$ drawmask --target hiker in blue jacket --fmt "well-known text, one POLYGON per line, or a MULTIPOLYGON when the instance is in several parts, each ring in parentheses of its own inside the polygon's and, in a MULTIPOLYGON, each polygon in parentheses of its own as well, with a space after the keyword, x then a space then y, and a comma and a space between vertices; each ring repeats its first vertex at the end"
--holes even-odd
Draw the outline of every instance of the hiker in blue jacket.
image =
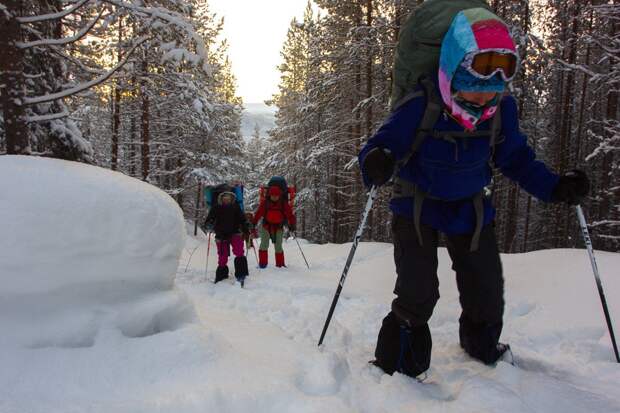
POLYGON ((462 309, 459 332, 461 347, 473 357, 487 364, 494 364, 509 347, 499 342, 503 324, 504 303, 502 267, 493 226, 495 211, 483 190, 491 181, 493 166, 541 201, 577 204, 589 191, 589 181, 582 171, 572 171, 562 176, 555 175, 541 162, 537 160, 524 135, 519 132, 516 100, 507 94, 506 83, 514 79, 518 66, 516 49, 505 24, 487 9, 475 8, 458 12, 441 44, 438 74, 429 78, 421 78, 418 87, 398 104, 389 117, 360 153, 359 160, 365 185, 384 185, 394 176, 394 194, 389 206, 393 213, 392 227, 397 278, 391 310, 383 321, 378 337, 374 364, 391 374, 396 371, 415 377, 426 371, 430 365, 432 341, 428 323, 439 296, 437 272, 438 232, 446 234, 447 248, 455 271, 462 309))

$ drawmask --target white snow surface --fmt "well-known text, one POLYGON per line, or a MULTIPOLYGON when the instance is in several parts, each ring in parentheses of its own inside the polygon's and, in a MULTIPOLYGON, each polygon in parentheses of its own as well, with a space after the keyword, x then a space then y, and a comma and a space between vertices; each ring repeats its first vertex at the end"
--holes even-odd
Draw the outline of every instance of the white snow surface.
MULTIPOLYGON (((187 237, 173 288, 169 291, 169 266, 162 257, 172 257, 180 239, 175 209, 157 190, 110 172, 56 161, 48 168, 0 156, 0 180, 10 188, 0 192, 0 218, 4 224, 8 216, 19 221, 0 232, 0 263, 1 299, 0 328, 9 336, 37 328, 39 335, 49 340, 36 343, 0 338, 0 412, 132 412, 462 412, 620 412, 620 365, 616 364, 586 250, 553 250, 503 256, 506 285, 505 326, 501 341, 512 344, 516 366, 502 361, 492 368, 472 360, 458 346, 458 294, 447 251, 439 249, 441 297, 430 323, 434 341, 432 367, 423 384, 403 375, 387 376, 371 365, 377 332, 390 304, 395 277, 392 244, 361 242, 322 349, 316 345, 351 244, 316 245, 300 241, 312 269, 307 269, 293 239, 284 243, 288 268, 257 270, 253 250, 248 255, 251 271, 244 290, 231 282, 211 283, 216 263, 215 247, 211 239, 208 274, 205 278, 207 237, 187 237), (156 274, 162 288, 132 289, 118 299, 100 301, 98 295, 83 295, 92 288, 99 288, 104 276, 91 267, 104 267, 114 253, 121 256, 109 263, 115 271, 108 274, 112 284, 121 281, 120 273, 146 281, 146 273, 156 274), (49 301, 48 313, 36 315, 53 323, 43 323, 22 307, 36 301, 49 301), (149 231, 149 243, 124 250, 115 240, 134 246, 132 231, 149 231), (8 238, 25 241, 18 229, 38 239, 19 251, 8 238), (63 272, 53 270, 43 277, 42 264, 62 261, 63 272), (30 201, 37 198, 39 207, 16 204, 16 193, 30 201), (72 191, 86 191, 99 201, 87 202, 72 191), (67 188, 62 197, 54 198, 52 186, 67 188), (120 217, 115 213, 128 201, 137 211, 124 210, 120 217), (77 274, 89 274, 89 278, 77 289, 77 274), (161 206, 150 206, 130 200, 130 195, 161 206), (85 185, 79 188, 64 180, 68 177, 85 185), (94 208, 91 216, 78 205, 94 208), (70 225, 60 223, 71 214, 70 225), (31 220, 40 226, 30 230, 31 220)), ((613 320, 620 320, 620 253, 595 252, 613 320)))
MULTIPOLYGON (((184 294, 173 290, 175 273, 185 240, 185 228, 181 210, 169 196, 155 187, 117 172, 73 162, 26 156, 1 156, 0 161, 0 217, 3 226, 0 235, 0 326, 4 334, 0 335, 0 346, 46 349, 87 348, 93 346, 104 329, 113 328, 130 337, 147 335, 153 332, 174 328, 194 318, 193 307, 184 294)), ((2 404, 6 397, 0 397, 0 413, 2 404)))

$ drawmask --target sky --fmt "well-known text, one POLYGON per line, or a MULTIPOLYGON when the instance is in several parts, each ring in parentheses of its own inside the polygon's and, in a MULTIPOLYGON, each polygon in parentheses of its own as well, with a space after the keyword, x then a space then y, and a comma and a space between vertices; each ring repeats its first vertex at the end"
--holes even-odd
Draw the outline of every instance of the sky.
POLYGON ((308 0, 209 0, 210 9, 220 17, 225 17, 224 30, 224 37, 229 41, 229 53, 238 87, 237 94, 243 98, 244 103, 257 103, 270 99, 277 90, 279 75, 277 68, 281 61, 280 52, 291 21, 295 17, 301 19, 308 0))

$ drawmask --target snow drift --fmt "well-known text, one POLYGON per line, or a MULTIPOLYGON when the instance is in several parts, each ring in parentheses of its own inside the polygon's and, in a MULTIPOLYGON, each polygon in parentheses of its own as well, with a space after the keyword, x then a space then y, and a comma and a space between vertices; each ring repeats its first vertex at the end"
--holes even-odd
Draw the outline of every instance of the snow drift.
POLYGON ((107 306, 116 305, 114 315, 108 314, 125 334, 139 336, 163 328, 170 328, 192 311, 190 306, 178 293, 167 293, 173 286, 175 273, 184 243, 185 232, 182 213, 176 203, 164 192, 148 184, 102 168, 53 159, 22 156, 1 156, 0 161, 0 217, 2 228, 0 235, 0 322, 30 325, 29 334, 22 328, 13 329, 15 339, 22 334, 21 344, 32 346, 58 345, 79 346, 92 344, 107 306), (152 313, 162 313, 156 322, 152 313))

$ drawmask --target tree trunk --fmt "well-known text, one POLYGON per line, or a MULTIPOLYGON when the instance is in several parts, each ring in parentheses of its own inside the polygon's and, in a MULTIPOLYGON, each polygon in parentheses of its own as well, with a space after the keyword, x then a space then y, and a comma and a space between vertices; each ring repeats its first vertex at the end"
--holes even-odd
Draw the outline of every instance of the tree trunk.
MULTIPOLYGON (((602 199, 599 205, 599 215, 600 219, 610 219, 614 214, 612 211, 613 207, 620 208, 620 206, 612 204, 614 197, 612 186, 612 177, 614 174, 613 168, 614 162, 614 151, 608 151, 604 156, 601 172, 602 172, 601 186, 602 192, 602 199)), ((620 83, 616 81, 612 83, 612 87, 608 88, 607 94, 605 116, 604 122, 610 121, 611 122, 618 120, 618 103, 620 83)), ((616 38, 617 32, 618 24, 614 22, 609 26, 609 39, 616 38)), ((612 142, 613 138, 613 131, 607 127, 603 134, 605 141, 612 142)), ((620 58, 620 53, 615 52, 613 56, 617 59, 620 58)), ((607 70, 612 71, 615 69, 613 65, 607 70)), ((615 181, 613 186, 617 186, 618 181, 615 181)), ((617 7, 617 2, 614 2, 614 7, 617 7)))
POLYGON ((200 182, 197 186, 197 193, 195 209, 194 218, 194 236, 197 236, 197 232, 199 217, 200 205, 202 190, 202 185, 200 182))
POLYGON ((532 196, 528 194, 527 201, 526 214, 525 219, 524 230, 524 234, 522 246, 522 250, 519 252, 527 252, 529 231, 530 213, 531 210, 532 196))
MULTIPOLYGON (((584 73, 583 78, 579 112, 577 137, 575 156, 575 161, 578 166, 581 162, 582 147, 584 122, 588 85, 588 75, 584 73)), ((590 65, 591 46, 589 42, 586 49, 585 63, 584 61, 586 67, 590 65)), ((593 27, 593 11, 591 9, 590 11, 588 32, 591 36, 593 27)))
POLYGON ((7 10, 0 13, 0 84, 5 85, 0 90, 0 103, 3 113, 7 154, 18 154, 29 155, 31 151, 28 133, 26 125, 24 108, 21 104, 24 97, 24 52, 15 45, 22 40, 21 27, 17 19, 21 13, 22 0, 2 0, 7 10))
MULTIPOLYGON (((136 154, 137 131, 136 124, 136 114, 134 110, 131 111, 130 130, 130 141, 128 147, 128 170, 130 176, 135 177, 136 175, 136 163, 137 165, 136 154)), ((135 99, 132 99, 134 102, 131 106, 135 109, 135 99)), ((135 85, 135 78, 134 80, 133 85, 135 85)))
POLYGON ((176 187, 179 191, 177 195, 177 202, 179 205, 179 207, 183 208, 183 200, 184 196, 183 191, 179 190, 181 189, 183 184, 184 178, 184 176, 182 172, 182 167, 183 165, 182 160, 179 156, 177 159, 176 166, 178 171, 176 174, 176 187))
MULTIPOLYGON (((114 92, 113 90, 114 98, 113 111, 112 134, 112 139, 111 170, 118 170, 119 140, 120 118, 121 94, 121 89, 119 85, 120 81, 118 78, 114 83, 114 92)), ((121 60, 122 26, 122 17, 119 15, 118 22, 118 45, 117 50, 118 54, 117 59, 119 63, 121 60)))
MULTIPOLYGON (((366 121, 366 135, 367 139, 370 138, 373 131, 373 102, 370 100, 373 96, 373 61, 374 57, 372 48, 371 35, 373 20, 373 0, 367 0, 366 11, 366 23, 368 30, 367 37, 366 82, 366 96, 367 100, 366 121)), ((376 235, 375 232, 374 212, 372 210, 368 218, 368 225, 369 229, 368 234, 370 240, 374 240, 376 235)), ((358 143, 360 151, 362 142, 358 143)), ((358 192, 363 193, 363 191, 358 192)))
POLYGON ((504 252, 508 253, 513 252, 512 247, 514 239, 516 234, 517 224, 518 204, 519 188, 516 184, 511 182, 507 186, 508 196, 506 212, 505 236, 504 241, 504 252))
POLYGON ((142 109, 141 129, 142 139, 142 179, 146 181, 148 178, 150 171, 150 130, 149 132, 150 124, 150 109, 149 98, 147 88, 148 88, 146 80, 148 76, 147 50, 145 53, 142 63, 142 75, 140 91, 141 91, 142 109))
POLYGON ((110 168, 113 170, 118 170, 119 140, 120 118, 120 100, 121 102, 120 94, 121 96, 117 81, 115 83, 113 94, 113 102, 112 109, 113 107, 112 125, 111 148, 111 163, 110 168))

